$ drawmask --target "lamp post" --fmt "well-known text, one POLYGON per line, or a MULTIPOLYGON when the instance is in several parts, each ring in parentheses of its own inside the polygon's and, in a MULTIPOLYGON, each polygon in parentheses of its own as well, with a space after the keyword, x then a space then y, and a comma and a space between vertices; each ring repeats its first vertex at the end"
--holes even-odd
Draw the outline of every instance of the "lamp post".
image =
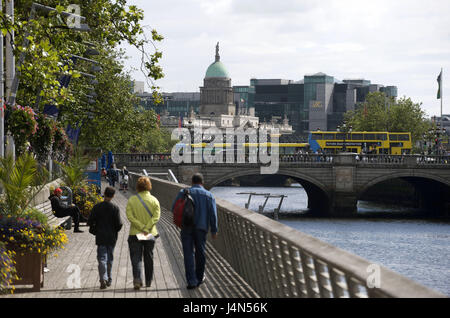
POLYGON ((441 123, 437 121, 436 126, 434 126, 428 131, 428 135, 424 135, 425 143, 426 141, 431 139, 431 141, 428 148, 428 153, 432 152, 433 147, 435 149, 433 154, 437 155, 441 155, 443 137, 446 136, 446 129, 443 127, 441 127, 441 123))
POLYGON ((348 131, 350 134, 352 131, 352 126, 347 126, 346 122, 343 122, 342 126, 337 126, 337 130, 338 132, 342 132, 344 133, 343 146, 343 150, 341 151, 345 152, 347 151, 346 144, 347 135, 348 131))

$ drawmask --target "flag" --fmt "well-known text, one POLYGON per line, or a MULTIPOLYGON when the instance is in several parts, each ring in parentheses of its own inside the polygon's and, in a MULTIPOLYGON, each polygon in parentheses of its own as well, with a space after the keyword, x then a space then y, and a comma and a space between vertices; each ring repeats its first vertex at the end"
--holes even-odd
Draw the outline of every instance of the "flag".
POLYGON ((437 79, 438 85, 437 99, 441 99, 441 93, 442 77, 442 69, 437 79))

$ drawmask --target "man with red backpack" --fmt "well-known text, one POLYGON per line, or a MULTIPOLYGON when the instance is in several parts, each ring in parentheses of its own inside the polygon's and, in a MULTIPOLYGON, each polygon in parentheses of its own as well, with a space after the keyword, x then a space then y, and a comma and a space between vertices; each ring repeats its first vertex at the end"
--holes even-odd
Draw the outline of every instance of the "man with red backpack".
MULTIPOLYGON (((185 189, 181 190, 177 196, 173 204, 172 211, 177 214, 176 210, 185 206, 184 213, 193 218, 193 225, 188 222, 181 222, 181 240, 183 248, 184 260, 187 284, 187 289, 193 289, 201 285, 204 281, 204 274, 206 262, 205 250, 206 246, 207 233, 210 229, 213 240, 217 237, 218 228, 217 221, 217 210, 214 196, 203 187, 203 176, 199 173, 195 173, 192 178, 192 186, 185 194, 185 189), (189 208, 193 207, 194 213, 188 212, 189 208), (191 199, 194 202, 186 202, 191 199)), ((188 216, 184 215, 185 219, 188 216)))

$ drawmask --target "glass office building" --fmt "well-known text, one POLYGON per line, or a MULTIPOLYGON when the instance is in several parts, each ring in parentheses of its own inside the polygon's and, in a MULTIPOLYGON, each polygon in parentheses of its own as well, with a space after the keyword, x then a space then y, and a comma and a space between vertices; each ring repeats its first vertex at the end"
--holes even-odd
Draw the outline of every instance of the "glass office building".
POLYGON ((281 120, 287 117, 289 122, 296 134, 300 134, 308 129, 307 124, 308 117, 307 112, 304 106, 304 84, 301 82, 295 82, 291 80, 275 79, 251 79, 251 84, 254 88, 254 103, 255 115, 259 118, 260 122, 268 122, 275 118, 281 120))

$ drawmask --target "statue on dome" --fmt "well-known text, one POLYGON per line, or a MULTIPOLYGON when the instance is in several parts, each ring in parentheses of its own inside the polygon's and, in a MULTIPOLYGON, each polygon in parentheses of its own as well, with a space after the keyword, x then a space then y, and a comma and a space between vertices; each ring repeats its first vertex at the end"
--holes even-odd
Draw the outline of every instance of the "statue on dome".
POLYGON ((215 60, 216 62, 220 61, 219 48, 219 42, 217 42, 216 47, 216 51, 215 60))

